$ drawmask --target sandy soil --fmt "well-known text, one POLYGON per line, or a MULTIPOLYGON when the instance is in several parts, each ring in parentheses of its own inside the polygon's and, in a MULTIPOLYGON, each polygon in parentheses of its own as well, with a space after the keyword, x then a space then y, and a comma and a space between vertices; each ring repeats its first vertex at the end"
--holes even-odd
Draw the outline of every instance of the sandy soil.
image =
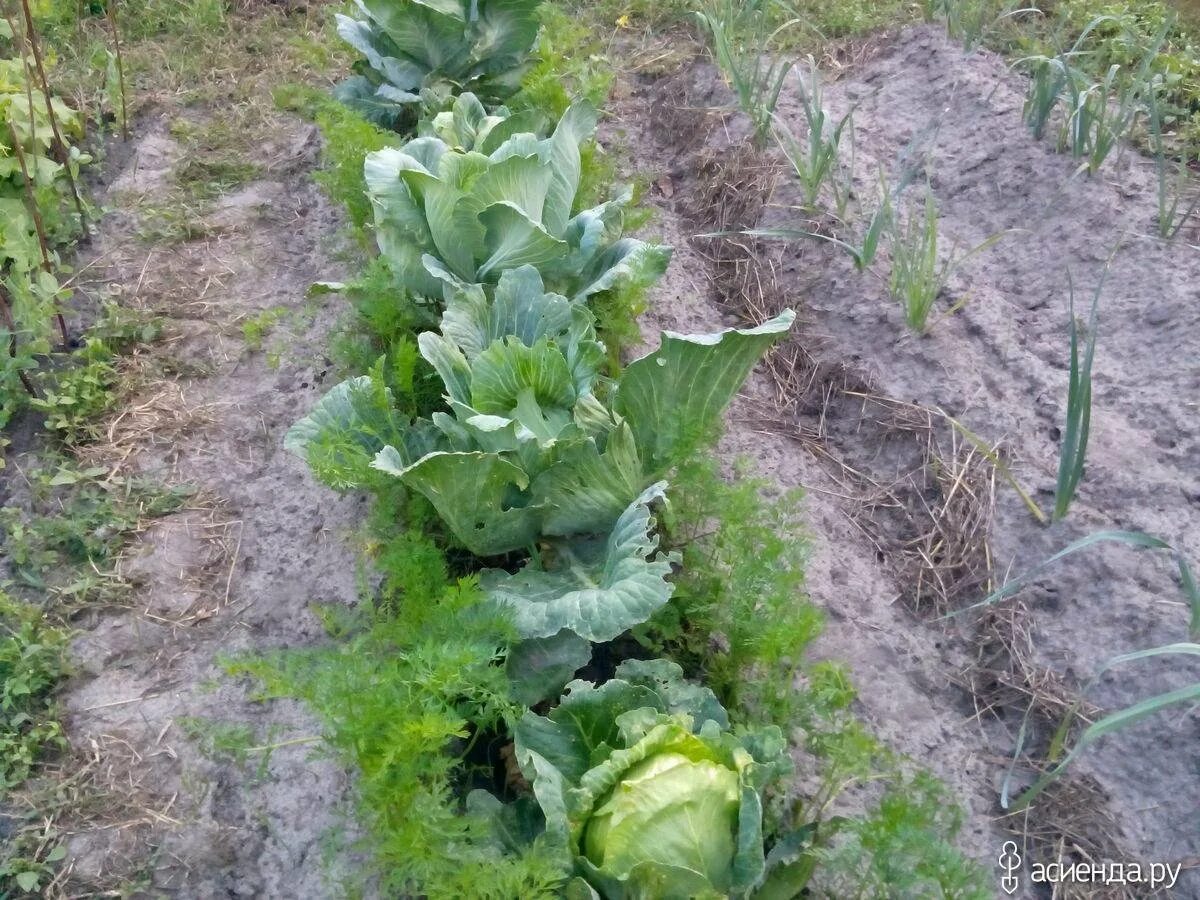
MULTIPOLYGON (((832 620, 818 652, 848 660, 861 690, 861 714, 884 739, 928 765, 959 793, 970 814, 963 845, 989 866, 1011 827, 1041 853, 1062 839, 1067 857, 1196 863, 1200 848, 1194 820, 1200 797, 1194 750, 1200 719, 1186 707, 1157 717, 1093 749, 1030 817, 1003 821, 997 795, 1026 706, 1052 717, 1103 661, 1119 653, 1187 639, 1188 615, 1170 559, 1107 544, 1063 562, 1016 597, 1000 621, 938 620, 937 612, 983 598, 989 561, 995 579, 1026 570, 1076 538, 1099 529, 1138 529, 1167 539, 1193 560, 1200 559, 1200 427, 1197 423, 1200 250, 1153 239, 1156 205, 1151 164, 1130 151, 1089 180, 1069 157, 1031 139, 1020 120, 1024 81, 992 53, 965 54, 934 28, 914 27, 868 46, 827 90, 826 104, 838 116, 854 105, 858 195, 869 198, 880 167, 894 180, 902 152, 927 156, 944 248, 973 246, 998 231, 1021 229, 961 268, 935 310, 932 334, 918 339, 905 333, 899 305, 888 296, 886 253, 874 273, 858 274, 842 252, 815 239, 751 247, 746 259, 723 259, 711 241, 690 239, 713 228, 712 180, 745 178, 747 189, 726 198, 725 225, 808 227, 786 176, 762 206, 754 186, 772 179, 738 154, 747 130, 713 68, 697 61, 672 78, 642 76, 629 85, 613 116, 633 144, 631 157, 652 182, 664 238, 678 248, 666 281, 652 299, 646 327, 691 331, 730 325, 729 286, 747 266, 766 284, 762 314, 795 304, 803 317, 794 342, 776 358, 776 370, 792 368, 790 385, 757 374, 734 409, 722 452, 746 455, 784 486, 804 486, 815 549, 809 572, 810 592, 832 620), (1066 398, 1068 267, 1083 312, 1117 244, 1102 298, 1091 447, 1085 481, 1069 519, 1050 528, 1039 524, 990 466, 925 409, 944 409, 1005 450, 1019 482, 1049 509, 1066 398), (934 570, 913 561, 932 510, 952 508, 955 474, 985 501, 969 508, 981 536, 962 548, 963 563, 940 571, 949 585, 940 595, 927 587, 934 570), (952 316, 937 318, 962 299, 967 306, 952 316)), ((1088 694, 1101 708, 1114 708, 1195 679, 1195 668, 1151 663, 1127 667, 1088 694)), ((803 138, 805 120, 792 82, 778 113, 803 138)), ((1200 878, 1194 870, 1177 885, 1178 896, 1200 895, 1200 878)))
MULTIPOLYGON (((816 241, 748 246, 743 257, 721 257, 696 233, 712 230, 714 190, 737 225, 798 224, 795 191, 767 170, 746 172, 744 191, 728 190, 738 165, 762 166, 739 154, 745 130, 713 68, 697 61, 676 77, 639 76, 622 85, 609 124, 653 186, 658 228, 677 253, 644 321, 646 330, 704 331, 732 324, 747 310, 723 305, 747 271, 764 285, 759 313, 795 304, 804 320, 772 365, 793 380, 757 373, 733 408, 721 454, 746 457, 783 487, 803 486, 813 547, 808 590, 831 618, 817 652, 849 662, 861 693, 859 712, 881 738, 930 767, 960 796, 968 814, 963 846, 988 866, 1013 828, 1040 849, 1061 839, 1068 856, 1196 863, 1200 788, 1194 751, 1200 723, 1191 709, 1160 716, 1089 751, 1051 803, 1019 821, 1004 820, 997 793, 1030 697, 1047 716, 1113 654, 1187 638, 1188 619, 1169 559, 1107 546, 1064 562, 1029 586, 1001 622, 938 621, 937 611, 981 598, 987 574, 1022 571, 1082 534, 1113 527, 1148 530, 1200 561, 1200 367, 1200 250, 1153 240, 1155 204, 1149 164, 1130 153, 1090 180, 1020 126, 1022 82, 993 54, 964 54, 932 28, 916 27, 873 44, 827 90, 833 112, 856 107, 857 179, 863 197, 910 143, 927 151, 946 244, 972 245, 1003 229, 1023 229, 961 268, 939 309, 969 301, 922 338, 908 336, 883 278, 855 273, 841 252, 816 241), (1104 291, 1089 472, 1070 519, 1050 528, 1037 524, 1011 490, 922 410, 944 408, 990 441, 1002 441, 1018 479, 1048 507, 1066 392, 1067 267, 1085 299, 1120 241, 1104 291), (934 526, 956 482, 995 500, 967 507, 975 529, 939 598, 918 560, 923 528, 934 526)), ((282 123, 255 152, 266 175, 216 202, 205 236, 176 244, 142 242, 137 211, 165 201, 181 154, 163 121, 147 120, 108 185, 109 205, 81 287, 90 294, 106 289, 165 318, 168 337, 156 351, 173 365, 112 419, 107 464, 197 488, 193 501, 142 534, 122 569, 135 586, 133 607, 84 620, 75 647, 78 671, 63 695, 71 747, 108 798, 102 814, 66 823, 76 892, 129 882, 172 896, 330 896, 338 893, 324 850, 346 825, 348 775, 299 739, 320 732, 298 704, 256 701, 250 685, 223 677, 220 658, 240 651, 309 644, 323 639, 311 603, 355 600, 354 558, 343 538, 360 520, 358 502, 322 488, 280 447, 284 430, 321 395, 328 363, 322 355, 334 313, 304 298, 311 281, 338 277, 333 245, 338 219, 309 180, 317 137, 308 125, 282 123), (281 307, 279 357, 245 346, 240 327, 249 315, 281 307), (244 763, 211 749, 212 736, 231 724, 249 727, 259 745, 284 744, 244 763)), ((1110 709, 1197 677, 1179 665, 1133 666, 1088 695, 1110 709)), ((779 110, 803 134, 793 85, 779 110)), ((1200 896, 1195 870, 1177 885, 1177 897, 1200 896)))
POLYGON ((319 642, 324 634, 310 604, 355 601, 355 559, 344 539, 361 517, 357 504, 313 483, 304 465, 281 449, 283 433, 319 397, 328 361, 322 356, 334 315, 304 297, 312 281, 341 274, 332 257, 339 219, 308 177, 316 162, 317 134, 313 127, 285 120, 265 136, 254 155, 265 176, 213 202, 203 237, 181 243, 148 243, 138 238, 147 211, 166 203, 180 151, 163 120, 145 120, 101 201, 112 207, 87 253, 84 293, 115 292, 123 304, 152 311, 165 320, 165 340, 150 351, 166 374, 153 380, 107 423, 109 441, 91 452, 118 475, 146 474, 168 484, 188 484, 197 491, 185 509, 155 522, 137 539, 120 572, 134 584, 131 608, 85 618, 73 649, 77 673, 62 693, 70 744, 99 792, 85 816, 58 823, 67 833, 73 892, 134 883, 156 894, 186 897, 336 896, 336 873, 353 859, 325 859, 335 834, 345 831, 349 780, 339 765, 317 756, 319 726, 298 703, 256 700, 252 685, 225 677, 220 659, 240 653, 319 642), (240 324, 266 309, 282 316, 265 352, 248 348, 240 324), (242 744, 282 746, 241 759, 213 748, 233 728, 243 731, 242 744))

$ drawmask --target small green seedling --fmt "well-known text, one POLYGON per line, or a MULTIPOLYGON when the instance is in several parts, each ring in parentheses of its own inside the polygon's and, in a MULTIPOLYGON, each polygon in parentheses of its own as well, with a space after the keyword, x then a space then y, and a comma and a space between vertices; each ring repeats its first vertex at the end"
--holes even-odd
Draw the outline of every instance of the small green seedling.
POLYGON ((761 9, 761 0, 737 3, 732 0, 708 3, 707 9, 695 13, 696 21, 708 35, 714 59, 736 94, 740 108, 751 120, 754 143, 761 149, 770 136, 777 106, 786 78, 792 67, 791 62, 774 56, 769 49, 779 34, 796 24, 798 19, 790 19, 771 32, 766 31, 766 18, 761 9))
POLYGON ((1147 104, 1151 145, 1155 159, 1157 179, 1157 230, 1160 237, 1166 240, 1173 240, 1191 219, 1200 204, 1200 192, 1193 182, 1186 160, 1179 160, 1176 164, 1174 173, 1170 173, 1170 156, 1164 131, 1164 116, 1158 92, 1160 85, 1155 83, 1147 90, 1147 104))

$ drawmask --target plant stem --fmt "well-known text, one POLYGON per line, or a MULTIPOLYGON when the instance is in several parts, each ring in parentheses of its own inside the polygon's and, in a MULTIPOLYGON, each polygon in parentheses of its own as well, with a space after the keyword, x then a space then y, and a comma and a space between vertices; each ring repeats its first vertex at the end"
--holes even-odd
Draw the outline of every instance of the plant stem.
MULTIPOLYGON (((43 269, 48 274, 53 274, 53 265, 50 258, 45 227, 33 188, 33 183, 28 169, 24 152, 14 123, 10 120, 9 127, 14 149, 24 181, 26 196, 31 216, 34 223, 42 258, 43 269)), ((70 343, 64 318, 56 303, 55 315, 60 331, 64 350, 70 343)))
POLYGON ((66 143, 62 135, 54 109, 49 83, 46 74, 29 0, 21 0, 26 26, 26 38, 33 55, 46 106, 49 121, 54 138, 55 151, 64 170, 80 219, 81 229, 86 232, 86 216, 81 197, 73 174, 70 168, 70 158, 66 143))

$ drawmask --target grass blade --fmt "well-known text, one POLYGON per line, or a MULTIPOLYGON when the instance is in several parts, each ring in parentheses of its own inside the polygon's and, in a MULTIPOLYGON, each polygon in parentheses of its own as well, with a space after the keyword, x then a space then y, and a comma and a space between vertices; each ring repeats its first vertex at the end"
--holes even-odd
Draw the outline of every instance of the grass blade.
POLYGON ((1106 530, 1094 532, 1072 543, 1024 573, 1009 581, 977 603, 946 614, 943 618, 956 616, 972 610, 992 605, 1014 595, 1056 562, 1075 553, 1099 543, 1110 542, 1123 543, 1137 548, 1166 551, 1172 554, 1181 568, 1181 574, 1186 567, 1187 573, 1184 577, 1186 592, 1189 581, 1192 589, 1193 623, 1197 618, 1197 610, 1200 606, 1200 598, 1195 595, 1195 583, 1191 576, 1191 572, 1181 554, 1169 543, 1152 535, 1142 532, 1115 530, 1106 530))
MULTIPOLYGON (((1125 729, 1145 718, 1177 704, 1200 700, 1200 683, 1195 683, 1148 698, 1105 716, 1085 729, 1073 747, 1054 768, 1043 774, 1017 799, 1012 808, 1018 810, 1025 808, 1050 784, 1089 746, 1105 736, 1125 729)), ((1152 656, 1175 654, 1200 655, 1200 644, 1173 644, 1122 655, 1106 663, 1097 676, 1118 664, 1152 656)), ((1074 709, 1067 715, 1073 718, 1074 709)))

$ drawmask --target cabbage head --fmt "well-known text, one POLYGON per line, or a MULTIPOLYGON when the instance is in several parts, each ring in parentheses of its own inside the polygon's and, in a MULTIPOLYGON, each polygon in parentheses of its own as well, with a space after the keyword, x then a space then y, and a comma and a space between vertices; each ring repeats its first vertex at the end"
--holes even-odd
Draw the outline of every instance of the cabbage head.
POLYGON ((731 731, 726 713, 710 690, 686 682, 678 665, 668 661, 627 661, 618 667, 615 679, 598 686, 582 681, 571 682, 559 705, 543 717, 529 711, 514 730, 518 761, 546 818, 545 840, 555 843, 568 861, 577 883, 570 896, 595 896, 616 900, 681 900, 706 897, 745 897, 762 882, 766 869, 762 830, 763 792, 769 785, 792 770, 780 729, 740 733, 731 731))

